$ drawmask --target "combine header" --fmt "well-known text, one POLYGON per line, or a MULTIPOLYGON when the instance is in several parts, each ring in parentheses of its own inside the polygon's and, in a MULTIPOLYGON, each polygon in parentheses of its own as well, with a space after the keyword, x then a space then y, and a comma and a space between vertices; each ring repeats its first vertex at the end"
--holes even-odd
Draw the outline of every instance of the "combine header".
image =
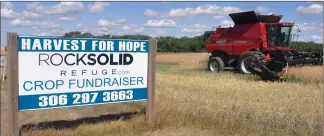
POLYGON ((285 67, 290 66, 303 65, 307 64, 314 65, 323 65, 323 52, 298 52, 296 49, 288 47, 291 40, 291 34, 294 23, 280 22, 282 15, 261 15, 257 14, 253 11, 247 11, 249 12, 234 13, 229 15, 235 24, 233 27, 212 29, 212 31, 206 31, 202 37, 207 51, 210 55, 208 63, 208 70, 215 72, 220 72, 226 67, 232 67, 244 74, 254 73, 266 80, 276 80, 282 78, 278 75, 285 67))

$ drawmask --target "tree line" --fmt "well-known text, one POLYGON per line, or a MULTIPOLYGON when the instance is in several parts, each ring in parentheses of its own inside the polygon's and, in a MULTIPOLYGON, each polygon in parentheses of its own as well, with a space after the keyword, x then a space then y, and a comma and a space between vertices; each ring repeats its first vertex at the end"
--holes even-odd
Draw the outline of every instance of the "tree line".
POLYGON ((289 44, 289 47, 295 48, 299 51, 308 52, 323 52, 323 44, 321 44, 313 42, 293 42, 289 44))
MULTIPOLYGON (((205 47, 203 41, 202 42, 201 36, 189 37, 184 37, 178 38, 170 36, 160 36, 155 38, 158 40, 157 47, 157 51, 160 52, 203 52, 205 51, 205 47)), ((93 34, 89 33, 82 33, 78 31, 74 31, 63 34, 63 37, 68 37, 89 38, 95 38, 116 39, 130 39, 147 40, 151 38, 150 36, 137 34, 138 35, 108 35, 94 36, 93 34)), ((294 42, 290 43, 289 47, 295 48, 299 51, 306 52, 323 52, 323 44, 313 43, 315 42, 304 42, 300 41, 298 42, 294 42)))

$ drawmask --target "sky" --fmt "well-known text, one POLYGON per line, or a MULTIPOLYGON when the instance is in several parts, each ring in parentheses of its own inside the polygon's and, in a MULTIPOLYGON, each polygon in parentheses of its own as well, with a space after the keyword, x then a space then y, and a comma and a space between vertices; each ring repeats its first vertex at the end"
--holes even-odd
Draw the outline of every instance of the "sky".
MULTIPOLYGON (((63 36, 65 32, 74 31, 89 32, 95 35, 112 34, 116 35, 127 34, 144 34, 152 36, 174 36, 176 37, 201 35, 205 31, 209 31, 214 27, 219 26, 226 27, 234 24, 228 14, 244 11, 249 11, 253 10, 261 14, 272 14, 283 15, 282 21, 296 23, 301 31, 298 40, 307 41, 313 41, 319 43, 323 43, 323 3, 317 2, 163 2, 159 2, 1 2, 1 46, 6 46, 6 32, 15 32, 19 35, 38 36, 63 36)), ((295 28, 292 32, 296 32, 295 28)))

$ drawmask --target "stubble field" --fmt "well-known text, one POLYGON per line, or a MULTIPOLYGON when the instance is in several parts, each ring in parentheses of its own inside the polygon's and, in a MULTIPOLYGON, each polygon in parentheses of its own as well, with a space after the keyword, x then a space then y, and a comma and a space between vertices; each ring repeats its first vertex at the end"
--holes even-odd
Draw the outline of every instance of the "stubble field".
MULTIPOLYGON (((176 54, 169 53, 157 55, 157 59, 158 63, 157 67, 156 84, 156 115, 153 124, 149 125, 145 123, 143 111, 145 102, 138 102, 80 107, 61 109, 46 110, 22 112, 20 116, 21 123, 24 124, 22 131, 22 136, 107 136, 113 135, 128 136, 166 136, 198 136, 249 135, 253 136, 268 135, 303 135, 314 136, 321 135, 323 106, 323 85, 323 67, 315 67, 289 68, 287 72, 286 81, 280 82, 266 82, 258 80, 258 77, 250 75, 243 75, 230 71, 226 71, 219 73, 211 73, 205 70, 207 54, 203 53, 186 53, 176 54), (41 123, 41 125, 31 125, 31 124, 41 123)), ((6 105, 1 105, 3 109, 6 105)))

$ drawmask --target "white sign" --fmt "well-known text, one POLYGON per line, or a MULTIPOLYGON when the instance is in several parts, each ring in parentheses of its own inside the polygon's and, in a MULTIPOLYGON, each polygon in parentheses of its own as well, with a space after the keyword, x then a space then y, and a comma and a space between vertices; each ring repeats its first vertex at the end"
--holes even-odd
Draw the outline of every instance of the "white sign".
POLYGON ((6 56, 1 56, 1 67, 5 67, 6 63, 6 56))
POLYGON ((148 40, 121 40, 78 38, 55 38, 51 37, 45 38, 19 36, 18 42, 19 78, 19 110, 29 110, 42 109, 88 105, 133 101, 146 100, 147 94, 147 79, 148 57, 148 40))

